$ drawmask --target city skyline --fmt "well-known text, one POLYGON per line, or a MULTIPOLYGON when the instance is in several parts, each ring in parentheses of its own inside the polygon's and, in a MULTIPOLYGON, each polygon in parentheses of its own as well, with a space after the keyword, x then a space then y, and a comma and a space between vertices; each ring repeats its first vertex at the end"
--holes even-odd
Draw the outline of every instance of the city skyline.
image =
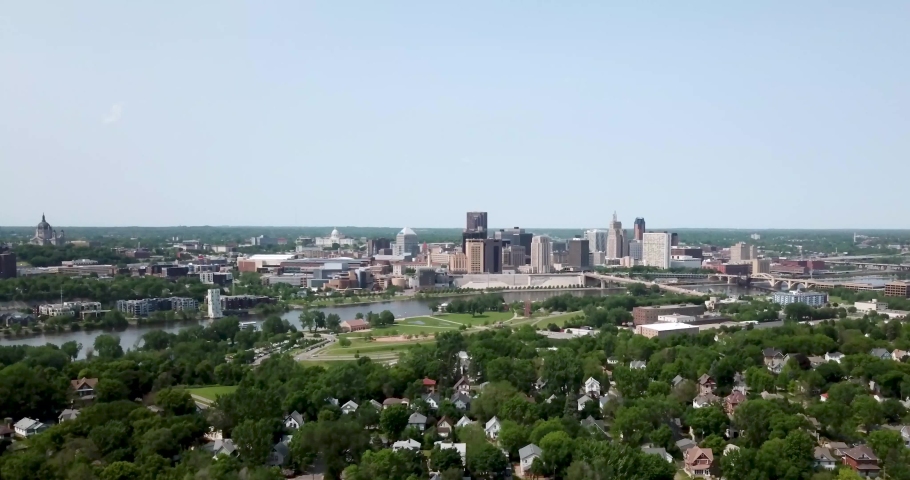
MULTIPOLYGON (((608 223, 605 213, 614 209, 646 218, 650 224, 713 228, 910 228, 910 216, 890 206, 903 204, 901 188, 880 188, 871 195, 842 195, 841 191, 863 191, 860 174, 884 171, 896 179, 910 175, 907 115, 909 68, 901 61, 910 13, 900 1, 857 4, 813 1, 690 5, 662 0, 655 5, 598 3, 513 5, 503 2, 358 4, 281 2, 255 9, 230 0, 217 6, 104 2, 83 4, 12 2, 0 16, 0 58, 9 74, 0 78, 4 99, 0 122, 5 200, 53 213, 54 226, 288 225, 419 225, 428 228, 456 225, 466 209, 483 208, 497 212, 492 224, 584 229, 608 223), (365 195, 341 194, 341 184, 359 186, 365 195), (683 188, 684 182, 710 178, 695 188, 683 188), (796 206, 812 214, 784 215, 796 206)), ((33 225, 36 213, 17 210, 0 212, 0 225, 33 225)))

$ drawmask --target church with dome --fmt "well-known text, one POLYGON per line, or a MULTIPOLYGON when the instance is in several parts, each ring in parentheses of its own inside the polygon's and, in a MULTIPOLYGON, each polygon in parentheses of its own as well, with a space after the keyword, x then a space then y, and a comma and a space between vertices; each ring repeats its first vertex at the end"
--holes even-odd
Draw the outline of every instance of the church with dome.
POLYGON ((63 246, 65 243, 65 234, 62 229, 59 233, 46 221, 44 213, 40 223, 36 226, 35 235, 29 243, 33 245, 48 246, 46 245, 57 246, 63 246))

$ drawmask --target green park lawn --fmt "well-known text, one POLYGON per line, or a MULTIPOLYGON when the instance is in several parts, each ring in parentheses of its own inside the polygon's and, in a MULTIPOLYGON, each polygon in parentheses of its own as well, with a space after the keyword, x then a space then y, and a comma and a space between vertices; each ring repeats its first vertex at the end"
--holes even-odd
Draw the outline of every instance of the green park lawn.
POLYGON ((396 325, 410 325, 436 327, 457 328, 460 326, 452 323, 454 321, 446 321, 424 316, 418 317, 409 318, 400 322, 396 322, 396 325))
POLYGON ((454 325, 442 327, 430 327, 417 325, 397 324, 392 326, 349 333, 340 335, 341 337, 352 338, 363 338, 368 336, 377 337, 404 335, 417 335, 426 334, 430 335, 443 332, 443 331, 457 329, 454 325))
POLYGON ((430 339, 408 342, 367 342, 359 339, 352 341, 351 345, 347 347, 342 347, 337 342, 322 352, 325 355, 352 355, 358 352, 362 355, 381 353, 388 353, 401 352, 419 344, 425 344, 434 343, 434 340, 430 339))
POLYGON ((482 314, 474 316, 470 314, 457 314, 453 313, 449 314, 443 314, 435 315, 439 318, 459 323, 470 326, 484 325, 485 322, 490 325, 508 320, 513 317, 513 312, 509 311, 507 312, 486 312, 482 314))
POLYGON ((583 317, 585 315, 581 312, 572 312, 550 317, 544 317, 539 319, 536 323, 536 327, 544 328, 551 323, 556 325, 560 327, 564 327, 566 322, 579 315, 583 317))
POLYGON ((237 386, 221 386, 217 385, 213 386, 188 389, 188 392, 194 395, 214 401, 220 396, 232 393, 237 389, 237 386))

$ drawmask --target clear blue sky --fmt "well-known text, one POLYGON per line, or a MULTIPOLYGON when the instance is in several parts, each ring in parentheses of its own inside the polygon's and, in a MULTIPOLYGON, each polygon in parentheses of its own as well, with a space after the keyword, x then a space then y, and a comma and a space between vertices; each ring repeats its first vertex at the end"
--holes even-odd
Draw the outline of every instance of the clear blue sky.
POLYGON ((332 225, 462 227, 466 210, 488 210, 491 226, 566 227, 604 226, 615 209, 627 227, 637 215, 666 227, 910 228, 907 191, 910 144, 910 3, 905 1, 627 2, 462 1, 458 2, 330 1, 321 2, 139 1, 49 2, 0 0, 0 225, 35 225, 44 211, 53 225, 332 225))

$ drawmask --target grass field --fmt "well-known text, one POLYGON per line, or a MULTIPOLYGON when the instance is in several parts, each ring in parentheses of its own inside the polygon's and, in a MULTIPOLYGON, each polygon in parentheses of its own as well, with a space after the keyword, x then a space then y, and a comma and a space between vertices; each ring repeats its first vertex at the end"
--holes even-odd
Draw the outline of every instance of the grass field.
POLYGON ((443 314, 435 315, 439 318, 463 324, 469 326, 473 326, 482 325, 486 322, 491 325, 498 322, 502 322, 511 319, 514 314, 510 311, 508 312, 487 312, 481 315, 473 316, 470 314, 443 314))
POLYGON ((420 335, 424 333, 430 335, 457 328, 451 325, 447 327, 443 327, 412 325, 401 325, 397 324, 394 326, 350 333, 340 335, 341 337, 352 338, 361 338, 369 336, 376 337, 403 335, 420 335))
POLYGON ((189 393, 214 401, 220 396, 223 395, 232 393, 238 388, 235 386, 211 386, 207 387, 195 388, 188 389, 189 393))
POLYGON ((569 313, 563 314, 550 317, 541 318, 536 324, 537 327, 545 327, 552 323, 560 327, 563 327, 567 321, 579 315, 583 317, 585 315, 581 312, 571 312, 569 313))
POLYGON ((404 351, 418 344, 428 344, 436 342, 430 338, 425 340, 409 342, 368 342, 360 340, 354 340, 349 347, 341 347, 338 343, 334 344, 322 352, 325 355, 352 355, 358 352, 362 355, 366 355, 372 353, 391 353, 404 351))
POLYGON ((460 326, 450 323, 453 321, 445 321, 429 317, 415 317, 395 323, 398 325, 408 325, 427 326, 434 327, 457 328, 460 326))

